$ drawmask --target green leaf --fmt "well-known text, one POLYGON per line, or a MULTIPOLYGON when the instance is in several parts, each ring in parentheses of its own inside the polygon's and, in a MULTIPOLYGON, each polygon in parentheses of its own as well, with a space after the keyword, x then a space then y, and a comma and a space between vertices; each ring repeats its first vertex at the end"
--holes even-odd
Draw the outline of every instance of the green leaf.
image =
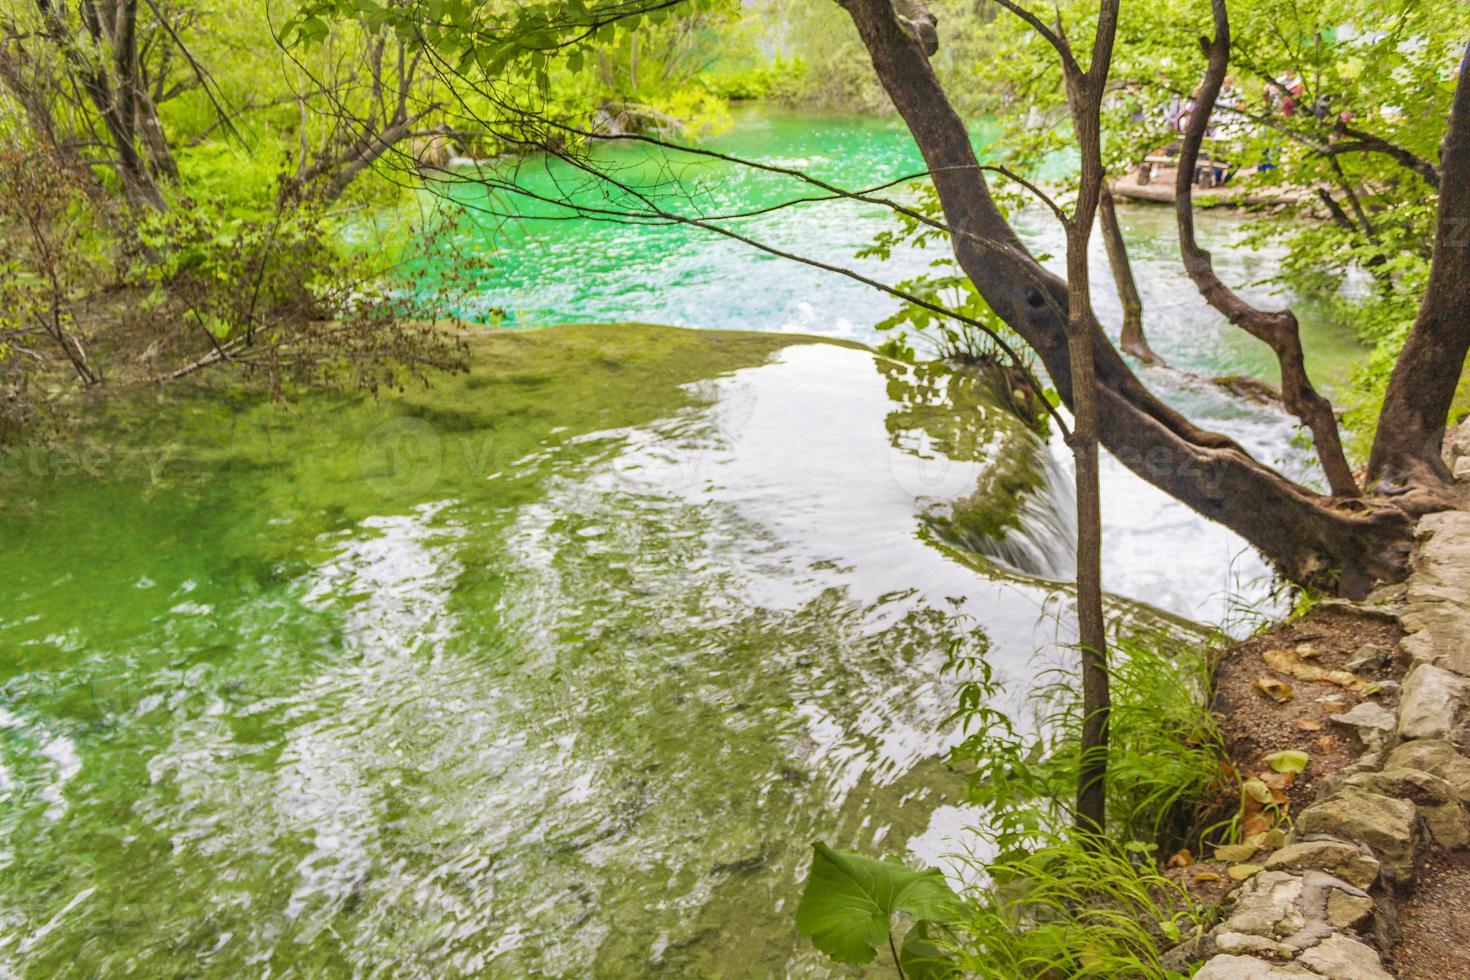
POLYGON ((915 871, 895 862, 835 851, 821 842, 815 842, 812 868, 796 916, 797 926, 821 951, 841 963, 869 963, 876 957, 876 948, 888 941, 893 913, 900 912, 942 923, 953 922, 963 914, 963 905, 937 869, 915 871))
POLYGON ((1259 779, 1252 778, 1243 782, 1242 787, 1243 792, 1248 796, 1263 804, 1270 804, 1273 800, 1269 787, 1259 779))
POLYGON ((1275 771, 1279 773, 1296 773, 1304 771, 1309 761, 1308 753, 1298 750, 1283 750, 1266 755, 1265 762, 1275 771))
POLYGON ((946 980, 958 976, 959 971, 955 965, 932 940, 930 930, 933 923, 925 919, 920 919, 908 931, 900 948, 899 959, 903 974, 911 980, 946 980))

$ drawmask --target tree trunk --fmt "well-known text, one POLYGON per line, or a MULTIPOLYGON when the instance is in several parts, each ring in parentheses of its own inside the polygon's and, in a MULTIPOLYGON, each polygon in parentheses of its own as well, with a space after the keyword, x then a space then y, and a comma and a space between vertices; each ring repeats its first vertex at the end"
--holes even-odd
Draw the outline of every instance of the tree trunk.
POLYGON ((180 176, 176 161, 153 99, 140 79, 135 79, 136 92, 135 99, 135 129, 139 134, 153 174, 167 181, 176 183, 180 176))
POLYGON ((43 20, 46 35, 74 75, 77 84, 100 117, 111 141, 114 154, 113 168, 127 202, 134 206, 164 210, 166 206, 161 192, 138 149, 136 135, 135 87, 137 83, 136 0, 126 0, 111 11, 112 18, 107 20, 93 2, 84 2, 79 5, 82 26, 90 41, 97 46, 111 45, 113 56, 110 64, 81 50, 74 38, 75 30, 49 0, 34 0, 43 20))
MULTIPOLYGON (((1229 438, 1200 429, 1148 393, 1100 331, 1094 330, 1094 367, 1098 382, 1098 421, 1101 441, 1126 467, 1204 515, 1233 529, 1277 562, 1291 579, 1337 587, 1349 594, 1364 594, 1376 579, 1395 579, 1404 575, 1412 536, 1409 518, 1398 509, 1361 501, 1338 503, 1299 486, 1259 463, 1229 438)), ((947 99, 922 49, 903 29, 888 0, 849 0, 847 8, 868 50, 876 72, 923 153, 942 204, 957 261, 991 307, 1038 353, 1063 399, 1072 404, 1072 377, 1067 339, 1067 284, 1041 267, 1026 250, 992 201, 964 124, 947 99)))
POLYGON ((1334 496, 1357 497, 1360 492, 1341 445, 1336 416, 1329 401, 1314 388, 1307 374, 1298 321, 1291 310, 1267 311, 1252 306, 1227 287, 1214 272, 1210 253, 1198 245, 1195 234, 1192 201, 1194 173, 1202 142, 1227 71, 1230 54, 1229 22, 1224 0, 1211 0, 1216 37, 1205 44, 1209 63, 1182 141, 1177 170, 1175 203, 1182 259, 1188 274, 1208 303, 1240 328, 1268 345, 1276 355, 1281 371, 1283 405, 1311 429, 1317 454, 1334 496))
POLYGON ((1377 492, 1397 496, 1408 510, 1423 512, 1464 505, 1464 497, 1456 489, 1442 459, 1442 446, 1448 414, 1470 349, 1470 51, 1464 55, 1441 154, 1439 210, 1429 282, 1415 322, 1395 366, 1382 408, 1368 467, 1369 480, 1377 492))
MULTIPOLYGON (((1083 695, 1081 750, 1075 814, 1077 828, 1086 834, 1101 835, 1106 829, 1106 777, 1108 768, 1110 700, 1105 619, 1102 606, 1099 440, 1096 386, 1093 374, 1095 323, 1089 322, 1091 307, 1085 302, 1087 290, 1085 268, 1077 295, 1076 315, 1069 323, 1069 356, 1076 384, 1074 402, 1074 425, 1070 441, 1074 460, 1077 515, 1077 572, 1076 576, 1078 635, 1083 695)), ((1069 241, 1069 267, 1073 265, 1072 253, 1080 248, 1082 267, 1086 265, 1086 235, 1083 231, 1076 246, 1069 241)))
POLYGON ((1100 227, 1110 266, 1123 312, 1120 340, 1121 349, 1145 364, 1164 365, 1163 361, 1151 348, 1147 341, 1143 326, 1143 304, 1133 275, 1125 241, 1117 217, 1114 197, 1109 189, 1099 198, 1099 215, 1100 227))
POLYGON ((1101 332, 1093 311, 1090 292, 1089 245, 1101 200, 1109 196, 1101 155, 1100 113, 1117 24, 1118 0, 1101 0, 1090 66, 1081 72, 1067 42, 1058 35, 1059 54, 1067 54, 1063 67, 1080 160, 1079 189, 1074 212, 1067 225, 1067 346, 1072 385, 1074 424, 1070 440, 1074 459, 1077 508, 1077 614, 1083 700, 1083 710, 1075 820, 1085 844, 1106 831, 1106 779, 1108 774, 1110 701, 1106 628, 1102 597, 1098 410, 1094 344, 1101 332))

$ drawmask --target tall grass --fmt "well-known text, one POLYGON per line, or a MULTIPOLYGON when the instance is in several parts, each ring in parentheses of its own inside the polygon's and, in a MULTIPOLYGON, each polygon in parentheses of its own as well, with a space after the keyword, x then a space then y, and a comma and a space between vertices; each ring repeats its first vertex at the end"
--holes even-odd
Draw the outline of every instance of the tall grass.
MULTIPOLYGON (((1112 839, 1125 842, 1184 843, 1202 829, 1190 826, 1194 802, 1220 790, 1230 791, 1222 736, 1208 705, 1211 665, 1201 642, 1159 630, 1134 626, 1114 629, 1109 650, 1112 705, 1107 794, 1107 832, 1112 839)), ((1026 851, 1072 821, 1069 808, 1081 762, 1082 702, 1070 664, 1047 669, 1032 696, 1041 713, 1034 733, 1020 733, 1010 718, 994 706, 996 687, 984 666, 977 666, 977 678, 963 686, 955 719, 965 725, 968 735, 954 751, 954 760, 972 770, 972 800, 987 809, 991 831, 1001 857, 1017 850, 1026 851)))
POLYGON ((1207 927, 1210 914, 1193 902, 1185 889, 1163 876, 1140 850, 1102 839, 1087 846, 1074 837, 1057 837, 1029 854, 986 866, 993 883, 966 896, 967 918, 955 924, 947 937, 936 942, 963 975, 998 980, 1063 977, 1169 977, 1186 975, 1165 968, 1160 952, 1207 927))
POLYGON ((1080 765, 1081 702, 1070 666, 1047 670, 1034 693, 1041 717, 1034 733, 1023 733, 994 705, 995 685, 983 665, 969 663, 977 678, 963 687, 957 716, 970 734, 956 750, 956 759, 973 768, 971 796, 985 808, 994 857, 973 863, 981 884, 965 895, 970 917, 955 925, 941 944, 965 975, 1011 979, 1064 977, 1169 977, 1159 952, 1206 927, 1212 915, 1157 869, 1160 848, 1197 847, 1207 830, 1196 817, 1198 801, 1234 792, 1221 734, 1209 707, 1209 658, 1202 641, 1133 625, 1114 629, 1109 653, 1113 700, 1107 790, 1107 834, 1085 841, 1072 831, 1070 806, 1080 765))

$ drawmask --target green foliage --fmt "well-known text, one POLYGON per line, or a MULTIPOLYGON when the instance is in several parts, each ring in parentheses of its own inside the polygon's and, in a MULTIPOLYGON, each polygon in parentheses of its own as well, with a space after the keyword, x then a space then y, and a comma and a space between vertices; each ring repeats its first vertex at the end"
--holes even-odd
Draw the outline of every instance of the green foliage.
MULTIPOLYGON (((806 70, 769 95, 824 109, 848 112, 890 113, 893 107, 872 69, 871 60, 849 17, 839 4, 804 0, 752 0, 745 6, 745 20, 761 31, 761 49, 773 52, 775 62, 799 62, 806 70)), ((995 17, 999 8, 989 3, 975 3, 970 0, 933 0, 927 5, 939 19, 942 41, 938 55, 931 61, 961 112, 973 113, 982 106, 981 94, 989 85, 975 85, 975 66, 990 63, 990 38, 981 28, 995 17)))
MULTIPOLYGON (((1001 336, 1014 351, 1027 351, 1022 339, 993 311, 958 265, 949 248, 949 233, 909 214, 894 212, 895 228, 881 232, 855 256, 888 260, 896 248, 928 248, 935 244, 943 251, 929 263, 932 271, 896 283, 898 289, 923 301, 959 315, 949 317, 917 303, 905 300, 896 313, 874 325, 879 331, 895 331, 882 352, 901 360, 912 360, 916 350, 911 341, 931 357, 970 363, 989 361, 1005 362, 1009 360, 991 334, 1001 336)), ((913 212, 942 223, 942 210, 932 182, 912 186, 913 200, 908 204, 913 212)))
MULTIPOLYGON (((1110 638, 1111 744, 1107 782, 1109 835, 1117 840, 1153 841, 1167 834, 1177 835, 1192 803, 1222 788, 1224 747, 1214 718, 1205 708, 1209 679, 1206 659, 1177 637, 1157 630, 1115 628, 1110 638)), ((982 664, 956 664, 976 675, 962 687, 956 717, 968 734, 952 756, 972 770, 972 798, 987 809, 987 822, 1002 858, 1025 853, 1071 820, 1066 803, 1075 789, 1080 760, 1082 709, 1069 666, 1048 670, 1035 695, 1041 714, 1032 733, 1023 732, 998 708, 993 681, 982 664)))
MULTIPOLYGON (((1233 792, 1218 727, 1207 709, 1208 667, 1198 639, 1132 625, 1116 627, 1110 640, 1112 703, 1107 838, 1086 840, 1066 832, 1080 759, 1081 704, 1069 671, 1060 668, 1034 692, 1041 716, 1025 731, 1000 707, 1002 693, 984 659, 951 655, 950 669, 965 675, 953 720, 963 725, 967 738, 952 751, 951 763, 970 772, 971 797, 985 810, 985 834, 996 856, 967 862, 980 884, 962 892, 963 916, 933 920, 944 928, 912 927, 904 943, 935 976, 963 975, 1006 980, 1053 977, 1174 977, 1161 963, 1159 952, 1208 927, 1212 913, 1157 870, 1157 842, 1196 845, 1205 831, 1193 823, 1195 802, 1233 792)), ((869 951, 889 934, 872 924, 876 903, 853 901, 847 951, 861 939, 869 951), (858 910, 865 912, 871 932, 859 932, 858 910)), ((813 863, 813 880, 822 875, 821 896, 829 894, 830 867, 813 863)), ((828 953, 838 946, 817 944, 828 953)))
POLYGON ((716 96, 734 101, 765 99, 794 100, 807 80, 809 71, 805 63, 798 58, 787 59, 779 57, 769 62, 763 61, 736 69, 712 72, 699 77, 700 85, 716 96))
POLYGON ((813 861, 807 884, 796 913, 796 925, 822 951, 840 963, 872 963, 877 948, 890 941, 893 917, 899 913, 940 924, 954 921, 964 913, 963 906, 938 870, 915 871, 895 862, 835 851, 818 841, 813 846, 813 861))
POLYGON ((1209 927, 1209 912, 1193 902, 1185 889, 1156 871, 1149 848, 1139 845, 1119 846, 1109 841, 1094 841, 1086 846, 1074 839, 1052 838, 1048 843, 1027 854, 981 867, 998 884, 969 896, 967 918, 955 924, 943 947, 961 974, 991 980, 1026 980, 1056 977, 1136 977, 1169 978, 1187 976, 1164 967, 1159 952, 1209 927))

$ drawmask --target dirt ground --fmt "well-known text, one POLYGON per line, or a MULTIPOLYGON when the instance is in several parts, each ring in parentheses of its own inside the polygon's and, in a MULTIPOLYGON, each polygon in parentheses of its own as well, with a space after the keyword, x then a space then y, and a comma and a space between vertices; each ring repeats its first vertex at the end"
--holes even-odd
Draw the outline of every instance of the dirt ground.
MULTIPOLYGON (((1223 652, 1217 665, 1215 709, 1231 760, 1242 778, 1268 777, 1279 792, 1281 817, 1293 816, 1315 799, 1322 777, 1357 760, 1365 748, 1353 727, 1330 719, 1369 699, 1393 712, 1397 702, 1397 685, 1406 669, 1397 649, 1403 631, 1392 622, 1326 603, 1299 620, 1280 624, 1223 652), (1265 756, 1286 749, 1308 753, 1307 767, 1284 784, 1279 773, 1274 776, 1265 756), (1346 672, 1348 663, 1363 656, 1370 645, 1388 655, 1381 664, 1356 670, 1354 683, 1346 672)), ((1400 980, 1470 980, 1470 853, 1451 854, 1437 850, 1421 857, 1413 891, 1401 899, 1398 924, 1401 940, 1391 952, 1391 969, 1400 980)), ((1228 877, 1228 862, 1204 861, 1175 872, 1199 901, 1218 901, 1234 883, 1228 877)), ((1274 810, 1267 810, 1272 824, 1279 823, 1274 810)), ((1222 812, 1236 801, 1221 801, 1222 812)))
POLYGON ((1403 938, 1393 951, 1393 971, 1400 980, 1461 980, 1470 976, 1470 853, 1447 854, 1436 850, 1417 868, 1415 892, 1401 907, 1399 923, 1403 938))
POLYGON ((1267 768, 1264 756, 1284 749, 1308 752, 1308 766, 1284 789, 1292 815, 1315 800, 1321 777, 1356 761, 1365 748, 1353 727, 1330 720, 1369 698, 1393 712, 1397 703, 1396 687, 1404 672, 1397 647, 1403 631, 1393 622, 1323 604, 1302 618, 1276 626, 1227 650, 1216 669, 1216 711, 1233 762, 1244 777, 1267 768), (1387 664, 1375 669, 1360 669, 1354 674, 1368 685, 1383 684, 1383 691, 1357 690, 1334 681, 1342 678, 1312 680, 1274 668, 1267 659, 1279 661, 1279 652, 1291 653, 1290 662, 1331 672, 1344 671, 1366 645, 1388 653, 1387 664), (1285 685, 1274 690, 1286 699, 1279 702, 1260 688, 1260 683, 1285 685))
MULTIPOLYGON (((1222 652, 1216 666, 1214 707, 1232 764, 1242 780, 1257 778, 1267 783, 1273 798, 1264 806, 1232 798, 1218 802, 1208 821, 1214 822, 1242 816, 1242 836, 1285 831, 1290 818, 1315 800, 1322 777, 1357 760, 1365 748, 1354 727, 1330 720, 1368 699, 1393 712, 1397 699, 1397 685, 1404 671, 1397 647, 1403 631, 1393 622, 1324 603, 1300 619, 1279 624, 1222 652), (1306 752, 1307 765, 1300 773, 1276 773, 1266 757, 1281 751, 1306 752), (1382 665, 1349 673, 1346 665, 1363 655, 1367 646, 1382 652, 1382 665)), ((1233 861, 1217 861, 1207 852, 1189 867, 1172 869, 1169 875, 1185 883, 1196 900, 1207 903, 1218 902, 1235 883, 1227 872, 1233 861)), ((1263 855, 1275 844, 1263 844, 1263 855)))

